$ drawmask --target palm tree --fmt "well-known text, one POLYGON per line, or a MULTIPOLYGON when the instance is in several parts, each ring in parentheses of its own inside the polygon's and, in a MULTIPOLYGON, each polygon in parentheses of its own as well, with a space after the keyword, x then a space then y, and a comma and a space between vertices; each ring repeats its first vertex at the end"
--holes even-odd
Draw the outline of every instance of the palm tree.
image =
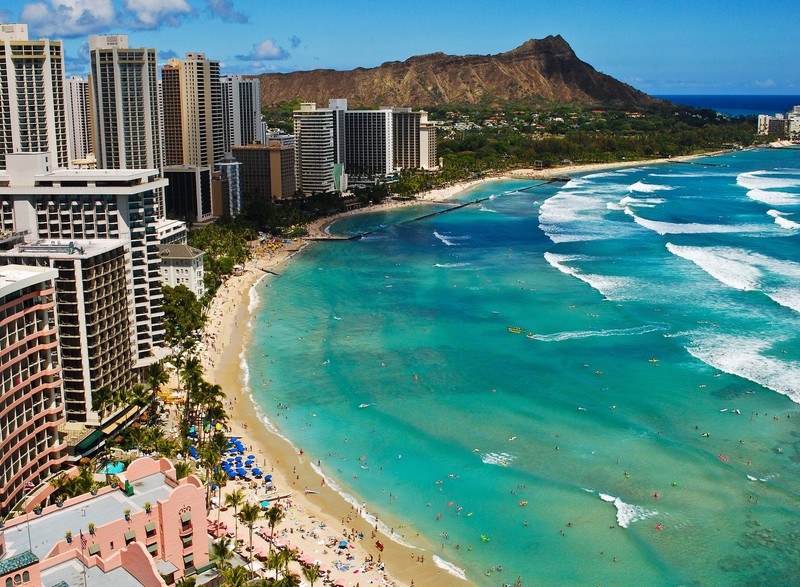
POLYGON ((291 572, 287 569, 281 578, 272 583, 272 587, 300 587, 301 583, 300 577, 296 574, 291 572))
POLYGON ((200 447, 199 455, 200 461, 205 471, 206 497, 206 511, 210 512, 210 507, 212 472, 220 466, 222 458, 220 452, 211 444, 205 444, 200 447))
POLYGON ((230 567, 230 561, 234 553, 234 547, 231 539, 226 536, 222 536, 217 540, 212 542, 209 553, 212 559, 216 561, 216 566, 221 572, 230 567))
POLYGON ((195 575, 190 577, 185 577, 181 579, 177 582, 177 587, 195 587, 196 583, 196 579, 195 575))
POLYGON ((178 479, 184 478, 191 474, 193 469, 193 465, 187 461, 180 461, 175 464, 176 475, 178 479))
POLYGON ((303 567, 302 572, 304 576, 309 582, 311 587, 313 587, 315 582, 320 578, 321 574, 319 563, 315 563, 312 567, 303 567))
POLYGON ((227 568, 220 573, 225 581, 225 585, 228 587, 245 587, 247 584, 249 570, 241 565, 236 567, 231 567, 227 568))
POLYGON ((101 420, 103 420, 106 412, 114 403, 114 395, 109 387, 105 386, 92 391, 91 406, 92 411, 97 412, 101 420))
POLYGON ((270 528, 270 541, 269 552, 272 552, 274 534, 274 530, 277 524, 281 522, 285 515, 285 512, 281 508, 276 505, 273 505, 266 511, 265 516, 270 528))
POLYGON ((239 515, 243 523, 248 527, 249 533, 249 548, 248 567, 252 569, 253 549, 253 530, 255 522, 260 518, 260 506, 249 502, 242 506, 241 511, 239 515))
POLYGON ((237 488, 231 493, 226 494, 225 499, 225 505, 234 509, 234 518, 236 539, 238 540, 238 521, 237 510, 245 501, 243 492, 241 488, 237 488))
POLYGON ((150 397, 150 393, 146 385, 142 383, 135 383, 130 389, 123 392, 121 392, 121 399, 126 403, 134 404, 140 407, 144 407, 149 403, 150 397))
POLYGON ((212 474, 212 481, 214 485, 216 485, 218 493, 218 499, 217 510, 218 508, 217 524, 219 525, 221 509, 223 504, 221 495, 223 487, 227 484, 228 477, 227 473, 221 468, 216 468, 212 474))
POLYGON ((282 550, 277 550, 273 551, 270 551, 267 558, 267 568, 275 570, 275 581, 279 580, 278 579, 279 570, 281 569, 283 564, 283 560, 281 554, 282 550))
POLYGON ((152 411, 155 414, 158 394, 164 384, 165 386, 169 381, 169 374, 164 367, 162 361, 148 366, 145 371, 145 380, 151 391, 152 411))
POLYGON ((203 368, 196 356, 191 356, 185 360, 180 376, 185 385, 186 393, 186 400, 184 406, 184 421, 189 426, 191 421, 190 417, 192 413, 192 400, 199 383, 202 379, 203 368))

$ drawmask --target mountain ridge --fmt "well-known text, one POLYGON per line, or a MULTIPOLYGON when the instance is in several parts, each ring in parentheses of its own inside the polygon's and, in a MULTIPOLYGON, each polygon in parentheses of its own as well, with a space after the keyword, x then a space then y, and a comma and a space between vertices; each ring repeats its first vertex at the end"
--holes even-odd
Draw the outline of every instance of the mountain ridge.
POLYGON ((273 105, 298 99, 326 106, 329 98, 346 97, 351 108, 385 105, 422 107, 449 104, 468 104, 508 102, 533 105, 548 103, 577 104, 585 106, 607 106, 636 107, 650 104, 655 101, 652 97, 597 70, 577 57, 570 45, 559 34, 541 39, 531 39, 510 51, 491 55, 450 55, 440 52, 413 56, 403 61, 388 61, 376 67, 347 70, 319 69, 287 73, 265 73, 255 76, 261 80, 262 105, 273 105))

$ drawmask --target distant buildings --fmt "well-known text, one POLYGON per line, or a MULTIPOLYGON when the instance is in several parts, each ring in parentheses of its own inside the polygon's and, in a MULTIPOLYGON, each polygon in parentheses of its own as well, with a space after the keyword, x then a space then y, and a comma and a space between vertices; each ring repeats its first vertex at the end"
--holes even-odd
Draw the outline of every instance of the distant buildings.
POLYGON ((759 115, 757 122, 757 134, 764 136, 767 135, 782 139, 800 140, 800 104, 788 112, 784 114, 779 113, 774 116, 764 115, 759 115))
POLYGON ((94 144, 98 167, 102 169, 160 169, 162 165, 162 141, 158 110, 157 53, 155 49, 129 48, 127 35, 90 35, 89 42, 92 75, 90 87, 92 99, 94 127, 94 144))
POLYGON ((170 59, 167 66, 162 69, 162 80, 165 154, 166 165, 192 165, 213 168, 214 164, 222 159, 224 155, 222 94, 219 71, 219 61, 206 59, 205 53, 187 53, 184 60, 170 59))
POLYGON ((334 171, 335 160, 334 153, 334 112, 330 109, 318 109, 314 103, 302 103, 299 110, 294 111, 293 115, 295 136, 296 186, 298 190, 306 194, 333 191, 341 188, 334 171))
POLYGON ((295 137, 291 135, 280 135, 267 138, 267 144, 254 144, 232 148, 232 156, 241 163, 241 191, 244 202, 251 202, 261 200, 278 200, 292 197, 296 190, 295 161, 295 137))
POLYGON ((91 112, 88 81, 80 77, 73 76, 66 80, 67 90, 66 94, 67 102, 69 150, 72 160, 85 160, 89 154, 93 152, 92 139, 91 112))
POLYGON ((6 167, 5 154, 15 152, 51 152, 54 166, 67 167, 70 162, 67 133, 67 115, 64 91, 64 56, 61 42, 44 39, 34 41, 28 39, 27 24, 0 24, 0 170, 6 167))
POLYGON ((428 119, 428 113, 424 111, 413 111, 409 108, 392 108, 393 119, 394 161, 395 168, 410 169, 432 169, 437 166, 436 147, 436 128, 428 119))
POLYGON ((391 108, 382 108, 378 110, 346 110, 344 114, 344 158, 343 162, 350 182, 357 178, 364 180, 387 177, 395 171, 393 113, 391 108))
POLYGON ((296 146, 296 167, 297 189, 307 194, 324 191, 345 190, 348 184, 366 184, 390 178, 400 169, 436 169, 436 130, 424 111, 412 112, 410 108, 382 108, 375 110, 348 110, 347 99, 330 99, 328 109, 317 108, 315 103, 303 103, 294 115, 296 146))
POLYGON ((64 421, 61 388, 61 373, 55 312, 55 292, 54 281, 59 273, 51 268, 7 265, 0 268, 0 514, 6 514, 22 496, 25 489, 38 484, 58 470, 65 458, 58 428, 64 421))
POLYGON ((262 132, 260 82, 259 78, 245 78, 240 75, 221 76, 223 143, 223 152, 230 152, 232 147, 264 142, 264 133, 262 132))
POLYGON ((219 174, 220 192, 221 190, 222 216, 236 217, 242 212, 243 206, 242 179, 242 163, 231 157, 223 160, 215 165, 215 170, 219 174))
POLYGON ((165 166, 164 175, 168 182, 166 202, 166 212, 168 217, 181 220, 188 223, 203 222, 212 219, 212 197, 211 170, 206 166, 184 165, 165 166))

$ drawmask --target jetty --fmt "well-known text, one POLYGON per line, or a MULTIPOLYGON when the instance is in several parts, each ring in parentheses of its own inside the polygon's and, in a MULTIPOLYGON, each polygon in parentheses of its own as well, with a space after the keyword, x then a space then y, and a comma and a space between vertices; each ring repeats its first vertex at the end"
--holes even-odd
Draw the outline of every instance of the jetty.
MULTIPOLYGON (((490 200, 492 196, 488 196, 470 201, 453 205, 445 209, 429 213, 407 220, 394 224, 394 226, 412 223, 445 214, 490 200)), ((382 227, 371 230, 360 232, 354 235, 348 236, 340 236, 327 234, 323 235, 303 237, 307 241, 348 241, 357 240, 375 233, 382 231, 386 227, 382 227)), ((519 193, 523 193, 530 190, 554 183, 568 182, 571 178, 567 177, 553 177, 539 183, 505 192, 505 194, 519 193)), ((422 200, 418 200, 414 203, 423 204, 432 204, 447 205, 452 203, 448 201, 422 200)))

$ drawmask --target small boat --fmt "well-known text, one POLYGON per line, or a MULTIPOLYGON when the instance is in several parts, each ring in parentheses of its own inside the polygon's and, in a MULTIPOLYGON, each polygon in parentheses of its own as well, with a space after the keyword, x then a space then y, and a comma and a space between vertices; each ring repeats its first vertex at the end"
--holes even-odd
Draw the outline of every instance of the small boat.
POLYGON ((534 334, 532 332, 528 332, 527 337, 527 338, 532 339, 534 338, 534 334))
POLYGON ((360 408, 366 408, 371 406, 375 404, 373 404, 363 403, 358 406, 360 408))
POLYGON ((508 327, 508 331, 511 333, 521 333, 525 332, 525 329, 521 327, 508 327))

